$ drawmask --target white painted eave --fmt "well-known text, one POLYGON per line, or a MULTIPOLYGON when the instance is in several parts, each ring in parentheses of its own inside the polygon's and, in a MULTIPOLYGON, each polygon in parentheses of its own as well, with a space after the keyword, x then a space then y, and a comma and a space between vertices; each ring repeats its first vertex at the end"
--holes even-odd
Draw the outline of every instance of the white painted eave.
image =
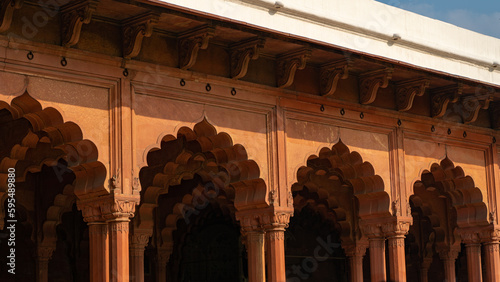
POLYGON ((500 63, 500 39, 494 38, 371 0, 279 0, 284 5, 277 9, 275 0, 149 0, 148 2, 178 6, 234 21, 275 31, 310 40, 357 51, 413 65, 492 84, 500 85, 500 66, 493 68, 494 63, 500 63), (401 38, 393 40, 395 34, 401 38))

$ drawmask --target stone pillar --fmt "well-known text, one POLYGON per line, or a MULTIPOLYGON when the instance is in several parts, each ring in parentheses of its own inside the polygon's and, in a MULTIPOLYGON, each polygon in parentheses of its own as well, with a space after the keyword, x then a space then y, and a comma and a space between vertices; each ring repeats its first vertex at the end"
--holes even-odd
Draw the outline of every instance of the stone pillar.
POLYGON ((129 258, 130 254, 129 247, 129 226, 130 218, 134 216, 135 206, 138 199, 134 197, 129 198, 121 195, 111 195, 108 197, 103 197, 100 202, 100 206, 103 218, 105 219, 108 224, 109 232, 109 278, 111 282, 129 281, 129 258))
POLYGON ((499 251, 500 233, 500 229, 495 229, 494 225, 493 230, 489 229, 484 231, 480 233, 481 241, 483 242, 484 258, 485 265, 486 271, 485 275, 486 281, 500 282, 500 258, 499 251))
POLYGON ((445 280, 450 282, 454 282, 456 281, 455 264, 456 258, 457 258, 460 251, 460 246, 458 243, 457 245, 447 250, 442 250, 438 252, 443 263, 445 275, 445 280))
POLYGON ((54 246, 38 246, 37 249, 36 264, 37 278, 37 282, 48 282, 48 264, 56 247, 54 242, 54 246))
POLYGON ((364 236, 368 237, 370 258, 370 262, 371 282, 377 282, 386 281, 387 279, 386 275, 385 244, 385 238, 382 231, 382 225, 381 221, 385 219, 377 219, 377 221, 372 222, 368 222, 360 221, 360 227, 362 228, 364 236))
POLYGON ((89 231, 90 263, 90 279, 92 282, 109 281, 109 238, 108 227, 107 223, 103 222, 96 221, 94 222, 89 222, 89 231))
POLYGON ((482 277, 481 254, 481 245, 478 237, 476 233, 466 233, 462 234, 463 242, 465 243, 467 259, 468 281, 482 282, 482 277))
POLYGON ((167 281, 167 265, 168 263, 173 250, 173 242, 164 242, 163 245, 158 248, 157 247, 156 266, 156 272, 157 282, 163 282, 167 281))
MULTIPOLYGON (((428 282, 428 270, 432 261, 432 257, 428 258, 428 257, 422 259, 421 267, 420 268, 421 282, 428 282)), ((447 279, 446 281, 448 281, 447 279)))
POLYGON ((363 258, 366 252, 366 248, 368 247, 368 242, 357 242, 351 245, 343 246, 345 253, 348 258, 350 267, 350 282, 363 282, 363 258))
POLYGON ((132 240, 130 246, 130 281, 143 282, 144 280, 144 252, 147 245, 149 241, 150 235, 149 233, 143 232, 136 230, 132 236, 131 235, 132 240))
POLYGON ((77 206, 82 212, 82 214, 89 227, 89 244, 90 252, 89 256, 90 262, 90 282, 109 282, 109 239, 108 226, 102 216, 100 202, 100 198, 90 198, 83 201, 81 200, 77 201, 77 206))
POLYGON ((257 230, 253 231, 246 232, 245 241, 248 257, 248 268, 249 282, 258 282, 265 281, 265 251, 264 247, 265 233, 257 230))
POLYGON ((411 221, 405 220, 406 221, 396 219, 396 221, 384 225, 383 228, 384 233, 388 240, 389 265, 390 273, 390 281, 401 282, 406 281, 406 272, 405 245, 404 240, 409 228, 411 221))
POLYGON ((289 213, 274 213, 272 214, 267 214, 261 217, 261 219, 266 235, 266 246, 268 254, 267 256, 268 262, 267 260, 268 282, 286 282, 285 258, 284 247, 284 233, 289 221, 290 215, 289 213))
POLYGON ((493 282, 500 282, 500 265, 499 244, 499 240, 493 240, 488 242, 483 242, 485 255, 486 277, 486 281, 493 282))

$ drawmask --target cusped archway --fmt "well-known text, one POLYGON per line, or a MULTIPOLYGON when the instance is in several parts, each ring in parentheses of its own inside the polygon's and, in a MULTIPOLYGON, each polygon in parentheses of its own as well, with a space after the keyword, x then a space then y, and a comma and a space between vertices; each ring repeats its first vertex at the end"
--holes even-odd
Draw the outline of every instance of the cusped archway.
POLYGON ((106 168, 98 159, 98 151, 94 143, 89 140, 83 139, 82 131, 78 125, 72 122, 65 122, 62 116, 56 109, 49 107, 43 108, 38 101, 26 92, 22 95, 14 98, 9 104, 0 100, 0 221, 3 227, 5 214, 4 208, 7 198, 16 198, 17 204, 24 206, 28 211, 28 219, 36 229, 31 233, 32 240, 36 245, 36 254, 39 266, 46 271, 32 272, 37 274, 39 279, 43 276, 47 276, 47 265, 56 247, 58 239, 58 228, 62 221, 63 214, 75 212, 74 205, 78 197, 85 197, 89 195, 100 195, 109 194, 104 185, 106 174, 106 168))
POLYGON ((360 220, 370 220, 376 218, 391 218, 390 207, 390 196, 385 190, 383 179, 375 173, 373 166, 368 162, 364 161, 358 152, 352 152, 341 140, 331 148, 322 148, 318 155, 310 155, 305 166, 300 167, 297 172, 297 182, 292 185, 293 204, 296 213, 300 214, 305 209, 311 209, 321 216, 326 222, 331 224, 338 234, 341 245, 347 256, 351 257, 350 261, 351 275, 355 275, 352 281, 362 281, 363 270, 361 260, 367 246, 367 238, 360 226, 360 220))
MULTIPOLYGON (((235 214, 237 211, 269 209, 268 187, 260 175, 259 165, 249 158, 243 145, 233 143, 232 138, 225 132, 218 133, 213 125, 204 119, 192 128, 180 127, 176 136, 168 135, 163 137, 159 148, 151 149, 147 155, 147 166, 140 170, 141 192, 141 201, 133 221, 133 248, 137 250, 135 260, 141 260, 145 247, 156 249, 156 259, 159 263, 156 274, 159 280, 166 280, 166 266, 172 253, 181 245, 188 234, 180 235, 179 226, 185 226, 182 230, 197 230, 192 225, 202 222, 198 219, 209 209, 218 210, 233 224, 238 224, 235 214)), ((131 262, 136 265, 142 262, 131 262)))
MULTIPOLYGON (((470 247, 480 247, 480 243, 487 238, 482 238, 484 233, 494 229, 488 219, 488 210, 481 191, 474 183, 473 178, 465 174, 461 166, 456 166, 447 156, 438 163, 433 163, 429 170, 424 170, 421 174, 421 178, 413 184, 413 193, 409 199, 414 223, 410 228, 410 234, 414 241, 411 255, 418 260, 419 276, 426 278, 443 279, 453 282, 456 278, 455 261, 461 251, 463 244, 470 247), (444 273, 441 272, 444 267, 444 273)), ((468 263, 469 280, 473 281, 482 275, 472 268, 468 263)), ((467 260, 474 260, 475 265, 481 265, 481 258, 467 255, 467 260)))

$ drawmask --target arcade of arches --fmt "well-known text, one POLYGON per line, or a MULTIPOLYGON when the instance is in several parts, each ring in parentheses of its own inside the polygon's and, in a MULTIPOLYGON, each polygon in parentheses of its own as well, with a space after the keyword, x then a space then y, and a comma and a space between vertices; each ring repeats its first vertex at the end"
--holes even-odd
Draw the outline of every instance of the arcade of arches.
MULTIPOLYGON (((2 238, 6 238, 9 223, 7 179, 10 167, 16 170, 17 269, 16 281, 240 281, 480 281, 500 281, 499 230, 494 221, 494 212, 488 212, 483 193, 461 167, 454 164, 450 155, 422 170, 408 198, 392 200, 383 179, 369 162, 339 139, 330 147, 325 147, 309 157, 296 171, 296 180, 283 197, 261 177, 259 165, 228 133, 220 132, 205 118, 191 127, 181 126, 174 135, 165 134, 158 145, 147 150, 147 164, 141 168, 138 180, 142 189, 135 195, 124 196, 107 188, 105 167, 98 159, 98 149, 92 141, 85 139, 79 126, 72 122, 65 122, 60 112, 52 107, 44 107, 27 92, 8 102, 0 103, 1 156, 0 169, 2 205, 2 238), (407 203, 406 211, 401 211, 399 201, 407 203)), ((121 187, 117 176, 108 180, 111 188, 121 187)), ((8 252, 7 240, 1 240, 2 255, 8 252)), ((1 256, 2 273, 6 271, 6 256, 1 256)))

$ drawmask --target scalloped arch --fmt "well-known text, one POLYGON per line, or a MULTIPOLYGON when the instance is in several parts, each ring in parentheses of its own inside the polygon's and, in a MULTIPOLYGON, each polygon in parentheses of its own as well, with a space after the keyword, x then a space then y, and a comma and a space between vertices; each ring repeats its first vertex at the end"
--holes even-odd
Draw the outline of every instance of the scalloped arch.
MULTIPOLYGON (((57 171, 61 161, 67 168, 72 171, 75 177, 71 187, 65 187, 63 193, 56 196, 53 205, 47 209, 47 220, 43 223, 44 240, 51 240, 51 235, 55 237, 55 228, 60 221, 62 214, 68 210, 67 203, 74 203, 76 196, 85 198, 88 194, 97 195, 102 195, 110 193, 104 186, 106 175, 106 168, 98 159, 98 149, 92 141, 83 139, 83 135, 79 126, 72 122, 64 122, 62 115, 56 109, 49 107, 43 109, 38 101, 26 92, 12 100, 10 105, 0 100, 0 132, 9 137, 2 140, 0 152, 0 196, 2 205, 7 195, 8 187, 6 186, 9 168, 16 168, 16 182, 20 183, 25 182, 27 173, 36 173, 41 171, 42 165, 52 167, 57 171)), ((2 206, 0 212, 4 211, 2 206)))
POLYGON ((297 182, 292 185, 292 193, 294 197, 294 207, 300 210, 308 203, 318 206, 324 217, 336 221, 336 225, 341 231, 343 242, 354 242, 360 234, 357 228, 358 217, 362 218, 377 216, 381 217, 390 216, 390 199, 388 193, 384 189, 384 183, 381 177, 375 174, 373 166, 368 162, 364 162, 359 152, 350 152, 349 148, 340 140, 331 149, 326 147, 321 149, 318 156, 312 155, 308 157, 307 165, 299 168, 297 172, 297 182))
MULTIPOLYGON (((207 191, 206 184, 200 193, 209 194, 216 200, 223 198, 229 210, 254 208, 256 209, 268 207, 268 189, 266 184, 260 176, 260 170, 256 162, 248 158, 245 148, 239 144, 234 144, 230 135, 224 132, 218 133, 213 125, 204 118, 202 121, 194 125, 193 129, 186 127, 180 127, 176 135, 165 135, 162 139, 160 147, 151 149, 147 155, 147 166, 142 168, 140 172, 141 187, 147 187, 141 191, 141 202, 136 211, 136 216, 134 220, 134 229, 151 235, 154 225, 153 211, 158 205, 158 199, 161 194, 176 193, 178 191, 170 191, 171 187, 179 185, 185 180, 190 180, 198 176, 202 184, 213 183, 207 191)), ((177 222, 179 216, 174 210, 171 214, 169 231, 164 230, 165 236, 173 231, 173 222, 177 222)), ((188 198, 193 197, 193 192, 182 192, 183 202, 176 205, 192 206, 188 198)))

